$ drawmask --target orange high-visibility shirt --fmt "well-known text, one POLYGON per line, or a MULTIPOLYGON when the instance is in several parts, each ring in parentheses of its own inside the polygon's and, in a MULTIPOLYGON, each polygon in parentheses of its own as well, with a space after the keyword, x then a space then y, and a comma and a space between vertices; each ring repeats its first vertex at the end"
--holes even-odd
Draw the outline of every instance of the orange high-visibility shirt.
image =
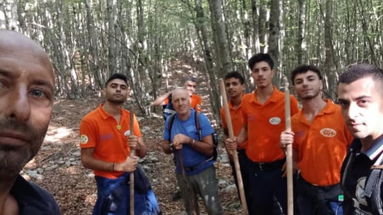
MULTIPOLYGON (((233 106, 229 101, 229 109, 232 123, 234 135, 237 136, 239 136, 238 135, 243 127, 244 127, 244 122, 242 114, 242 108, 241 104, 237 107, 233 107, 233 106)), ((220 110, 221 121, 222 119, 221 124, 224 129, 227 129, 227 124, 224 110, 222 107, 220 110)), ((247 143, 247 141, 244 142, 246 143, 241 143, 241 145, 243 144, 243 148, 245 148, 247 143)), ((243 149, 239 147, 238 147, 238 149, 243 149)))
POLYGON ((294 152, 298 152, 298 166, 301 172, 301 176, 308 182, 314 185, 325 186, 333 185, 340 182, 340 177, 341 166, 346 155, 348 148, 352 141, 352 137, 345 124, 342 116, 340 106, 336 105, 332 101, 328 100, 326 105, 321 112, 317 114, 311 122, 308 122, 302 111, 293 116, 292 121, 292 129, 295 133, 294 138, 294 152))
MULTIPOLYGON (((280 146, 280 134, 285 128, 285 110, 284 106, 285 104, 284 100, 285 94, 274 87, 273 93, 269 99, 261 105, 256 98, 256 92, 246 94, 242 99, 242 110, 245 124, 247 125, 247 140, 246 153, 248 158, 254 162, 271 162, 285 158, 285 154, 280 146)), ((296 99, 294 96, 290 96, 291 116, 298 112, 298 104, 296 99)))
MULTIPOLYGON (((94 148, 93 158, 108 162, 116 162, 120 163, 126 160, 127 157, 130 156, 130 149, 127 137, 130 133, 130 112, 125 109, 121 109, 121 115, 120 122, 117 122, 115 118, 104 111, 103 104, 82 118, 80 125, 80 148, 94 148)), ((115 172, 94 170, 95 175, 113 179, 118 177, 124 173, 122 172, 115 172)), ((138 122, 134 116, 134 123, 133 134, 139 137, 142 137, 138 122)))

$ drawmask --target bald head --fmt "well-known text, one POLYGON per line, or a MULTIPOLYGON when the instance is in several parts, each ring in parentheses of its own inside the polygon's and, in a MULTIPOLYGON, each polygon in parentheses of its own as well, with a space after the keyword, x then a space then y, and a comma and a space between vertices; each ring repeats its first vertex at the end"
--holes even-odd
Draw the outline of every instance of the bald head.
POLYGON ((35 60, 40 62, 41 64, 45 66, 53 73, 52 65, 47 54, 39 44, 27 37, 17 32, 6 30, 0 30, 0 56, 8 55, 11 53, 17 52, 17 54, 23 56, 27 55, 35 60))
POLYGON ((21 168, 31 159, 36 155, 42 143, 48 127, 52 111, 54 92, 54 78, 52 66, 47 54, 38 44, 21 34, 12 31, 0 30, 0 181, 16 177, 21 168))
POLYGON ((172 98, 173 100, 175 95, 177 96, 182 95, 186 95, 184 94, 188 95, 189 93, 189 91, 187 89, 183 88, 177 88, 173 90, 172 93, 172 98))
POLYGON ((178 88, 172 91, 172 103, 175 110, 179 116, 181 115, 186 117, 189 115, 191 107, 190 104, 190 100, 189 91, 183 88, 178 88))

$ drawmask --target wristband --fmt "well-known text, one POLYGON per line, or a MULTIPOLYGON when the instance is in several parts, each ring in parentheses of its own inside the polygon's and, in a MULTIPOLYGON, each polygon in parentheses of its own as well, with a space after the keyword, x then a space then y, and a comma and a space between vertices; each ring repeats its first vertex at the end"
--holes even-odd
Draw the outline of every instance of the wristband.
POLYGON ((115 163, 113 161, 112 168, 112 172, 114 172, 115 163))

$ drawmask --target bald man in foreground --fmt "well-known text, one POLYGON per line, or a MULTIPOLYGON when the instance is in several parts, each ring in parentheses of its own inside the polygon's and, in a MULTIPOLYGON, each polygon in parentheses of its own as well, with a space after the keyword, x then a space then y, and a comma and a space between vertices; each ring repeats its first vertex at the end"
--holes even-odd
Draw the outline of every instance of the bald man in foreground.
POLYGON ((40 46, 28 38, 18 33, 4 30, 0 30, 0 214, 5 215, 16 215, 47 214, 51 215, 60 214, 58 206, 51 194, 34 184, 25 180, 19 173, 26 163, 34 157, 39 150, 47 131, 51 116, 53 103, 54 91, 54 76, 52 66, 48 56, 40 46))

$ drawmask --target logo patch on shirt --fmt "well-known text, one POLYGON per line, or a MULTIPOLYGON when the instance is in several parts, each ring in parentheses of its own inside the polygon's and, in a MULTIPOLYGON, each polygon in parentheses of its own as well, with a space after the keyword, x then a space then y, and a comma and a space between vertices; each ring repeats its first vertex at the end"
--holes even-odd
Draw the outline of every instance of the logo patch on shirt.
POLYGON ((81 135, 80 138, 80 144, 86 144, 88 141, 89 140, 87 136, 85 135, 81 135))
POLYGON ((273 125, 277 125, 281 123, 281 118, 277 117, 273 117, 269 119, 269 123, 273 125))
POLYGON ((336 135, 336 131, 334 129, 330 128, 324 128, 320 130, 320 134, 325 137, 335 137, 336 135))
POLYGON ((130 132, 131 134, 130 130, 126 130, 124 134, 126 136, 130 136, 130 132))

